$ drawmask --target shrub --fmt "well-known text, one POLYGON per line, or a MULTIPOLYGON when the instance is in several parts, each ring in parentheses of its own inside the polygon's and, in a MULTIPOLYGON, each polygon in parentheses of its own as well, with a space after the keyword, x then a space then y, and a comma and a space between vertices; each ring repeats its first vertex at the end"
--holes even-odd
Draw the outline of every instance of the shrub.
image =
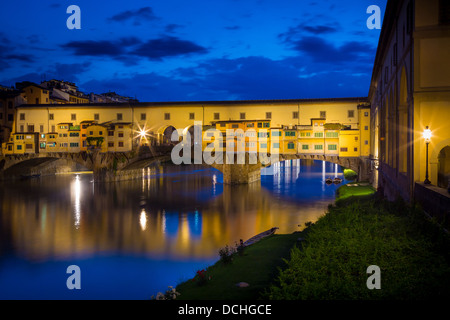
POLYGON ((226 245, 225 247, 220 249, 219 251, 220 261, 221 261, 225 264, 231 263, 232 261, 232 256, 234 252, 234 250, 226 245))

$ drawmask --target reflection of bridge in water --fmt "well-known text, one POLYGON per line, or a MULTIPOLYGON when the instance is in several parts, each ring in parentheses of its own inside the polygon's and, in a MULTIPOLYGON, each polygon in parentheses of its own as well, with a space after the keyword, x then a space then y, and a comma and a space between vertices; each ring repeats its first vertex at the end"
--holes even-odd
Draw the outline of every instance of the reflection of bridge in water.
MULTIPOLYGON (((172 146, 144 146, 130 152, 102 153, 95 151, 75 153, 43 153, 5 156, 0 161, 0 168, 3 178, 14 177, 45 175, 59 172, 63 168, 72 168, 76 165, 81 166, 84 170, 93 171, 95 181, 117 181, 139 179, 145 174, 145 168, 154 163, 169 162, 171 158, 172 146)), ((245 153, 245 162, 241 163, 237 161, 237 154, 231 155, 234 160, 230 162, 230 153, 223 153, 223 161, 216 161, 210 165, 223 173, 223 182, 227 184, 245 184, 260 180, 261 174, 261 169, 269 165, 260 162, 260 157, 256 156, 257 162, 251 162, 249 153, 245 153)), ((353 170, 358 173, 360 181, 366 179, 370 172, 370 166, 368 157, 340 157, 336 155, 310 154, 280 154, 270 158, 272 167, 281 161, 298 159, 313 160, 319 160, 336 164, 353 170)), ((207 165, 202 158, 202 164, 207 165)))

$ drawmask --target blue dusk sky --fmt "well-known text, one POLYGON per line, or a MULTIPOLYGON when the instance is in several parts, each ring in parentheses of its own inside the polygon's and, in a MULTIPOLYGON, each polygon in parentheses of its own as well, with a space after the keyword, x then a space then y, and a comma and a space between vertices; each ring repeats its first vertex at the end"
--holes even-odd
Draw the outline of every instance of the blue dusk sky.
POLYGON ((242 100, 353 97, 367 96, 380 30, 367 28, 366 22, 370 15, 366 11, 370 5, 379 5, 383 19, 386 0, 321 1, 311 0, 144 0, 110 1, 98 0, 44 1, 27 0, 23 1, 2 1, 0 13, 0 85, 11 86, 20 81, 32 81, 38 83, 44 80, 58 79, 76 83, 82 92, 102 93, 112 91, 144 101, 181 101, 242 100), (81 29, 67 29, 66 22, 70 15, 66 11, 70 5, 77 5, 81 10, 81 29))

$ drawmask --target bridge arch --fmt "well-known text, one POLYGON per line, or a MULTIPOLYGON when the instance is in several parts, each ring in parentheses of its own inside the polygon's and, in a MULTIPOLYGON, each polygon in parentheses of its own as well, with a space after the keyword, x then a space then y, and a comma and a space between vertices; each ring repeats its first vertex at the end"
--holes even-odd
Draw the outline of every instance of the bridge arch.
POLYGON ((172 139, 171 141, 172 135, 172 133, 175 131, 179 132, 178 131, 175 126, 169 124, 167 125, 161 126, 157 131, 157 144, 160 145, 169 145, 173 144, 172 139))

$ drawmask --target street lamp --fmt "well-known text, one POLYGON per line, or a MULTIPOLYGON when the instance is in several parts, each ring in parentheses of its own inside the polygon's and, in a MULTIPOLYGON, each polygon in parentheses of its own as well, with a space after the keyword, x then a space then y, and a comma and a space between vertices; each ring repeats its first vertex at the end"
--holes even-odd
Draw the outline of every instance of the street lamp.
POLYGON ((423 136, 425 140, 426 146, 426 174, 424 184, 431 184, 430 180, 428 178, 428 147, 430 142, 431 136, 431 131, 427 125, 426 128, 423 133, 423 136))

